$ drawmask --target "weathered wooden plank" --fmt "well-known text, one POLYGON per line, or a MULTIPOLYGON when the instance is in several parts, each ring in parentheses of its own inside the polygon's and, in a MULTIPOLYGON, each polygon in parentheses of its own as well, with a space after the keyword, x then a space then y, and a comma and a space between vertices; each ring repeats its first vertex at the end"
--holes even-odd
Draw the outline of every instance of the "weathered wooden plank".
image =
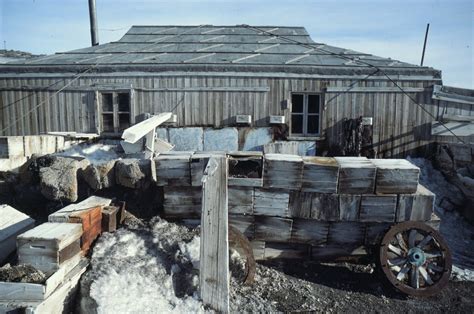
POLYGON ((366 157, 334 157, 340 166, 339 181, 339 186, 338 191, 342 194, 369 194, 374 193, 375 183, 376 168, 366 157))
POLYGON ((269 188, 283 188, 293 190, 297 190, 301 189, 303 172, 303 160, 300 156, 279 154, 266 154, 264 160, 264 165, 263 186, 269 188))
POLYGON ((313 219, 327 221, 335 221, 339 220, 340 216, 339 209, 339 199, 337 194, 326 194, 312 193, 311 210, 311 218, 313 219))
POLYGON ((68 222, 73 223, 79 223, 82 225, 81 248, 85 255, 86 255, 91 246, 93 242, 100 234, 102 230, 102 206, 94 207, 80 211, 75 212, 70 215, 68 222))
POLYGON ((203 179, 203 194, 201 224, 200 276, 200 292, 203 303, 210 306, 217 311, 225 313, 229 313, 229 246, 228 242, 227 179, 227 163, 225 158, 211 158, 206 169, 203 179))
POLYGON ((313 196, 312 193, 297 191, 290 191, 289 202, 289 217, 307 218, 311 218, 311 204, 313 196))
POLYGON ((244 187, 230 186, 228 189, 228 209, 230 214, 253 214, 253 209, 254 189, 251 187, 244 187))
POLYGON ((332 245, 316 246, 311 247, 311 258, 315 260, 328 261, 333 261, 338 258, 350 256, 356 256, 365 255, 368 253, 363 246, 354 245, 348 246, 343 246, 339 244, 332 245))
POLYGON ((169 186, 163 186, 163 192, 164 196, 163 207, 164 215, 167 217, 182 218, 186 218, 199 217, 201 212, 202 196, 202 192, 201 187, 191 187, 169 186))
POLYGON ((181 153, 183 154, 164 155, 160 155, 154 158, 154 162, 156 174, 156 184, 159 186, 191 186, 191 169, 190 167, 191 153, 181 153))
POLYGON ((329 228, 329 222, 318 221, 311 219, 305 219, 295 218, 293 222, 291 234, 291 242, 302 243, 314 245, 321 245, 326 243, 328 238, 329 228))
POLYGON ((420 170, 419 168, 408 161, 404 159, 373 159, 372 162, 377 168, 376 177, 376 194, 397 194, 401 193, 406 194, 415 193, 417 189, 420 170))
POLYGON ((457 136, 474 136, 474 123, 470 122, 448 122, 442 123, 438 121, 433 121, 431 129, 431 135, 436 136, 453 136, 453 132, 457 136))
POLYGON ((397 209, 396 221, 399 222, 410 220, 413 221, 426 221, 430 220, 432 215, 435 202, 435 194, 430 191, 422 185, 420 183, 415 194, 400 194, 397 209))
POLYGON ((137 142, 138 140, 142 138, 149 133, 154 131, 156 127, 157 127, 164 122, 171 118, 172 114, 171 112, 164 112, 166 113, 161 113, 157 115, 143 121, 128 128, 123 132, 122 137, 126 142, 133 143, 137 142))
POLYGON ((296 244, 272 242, 266 242, 264 252, 264 259, 276 259, 274 258, 283 259, 300 259, 307 258, 309 255, 308 245, 296 244))
POLYGON ((253 215, 248 215, 230 214, 229 212, 229 225, 235 228, 245 235, 246 237, 250 239, 254 238, 255 230, 255 219, 253 215))
POLYGON ((359 217, 359 213, 361 200, 361 195, 349 194, 339 194, 339 208, 340 220, 345 221, 358 221, 359 217))
POLYGON ((339 166, 335 159, 330 157, 303 157, 304 167, 303 166, 302 191, 324 193, 337 193, 338 180, 339 176, 339 166))
POLYGON ((263 260, 265 257, 265 241, 257 240, 251 240, 250 242, 255 260, 263 260))
POLYGON ((364 243, 366 228, 364 223, 350 222, 334 222, 329 224, 328 244, 338 244, 342 246, 353 247, 356 245, 363 245, 364 243))
POLYGON ((253 211, 254 214, 259 215, 273 216, 288 217, 289 215, 289 191, 281 189, 273 189, 255 188, 254 192, 253 211))
POLYGON ((393 224, 394 223, 366 223, 365 245, 370 246, 378 246, 381 242, 383 237, 393 224))
POLYGON ((272 241, 279 242, 287 242, 291 239, 292 219, 277 217, 259 216, 255 216, 255 239, 260 240, 272 241))
POLYGON ((8 257, 16 248, 16 237, 20 234, 34 227, 35 222, 32 218, 8 205, 0 205, 0 265, 4 259, 8 257))
POLYGON ((359 220, 365 222, 395 222, 395 217, 397 205, 397 195, 362 195, 359 220))
POLYGON ((113 206, 107 206, 102 209, 102 219, 101 228, 102 232, 112 232, 116 230, 118 223, 118 217, 120 209, 119 207, 113 206))

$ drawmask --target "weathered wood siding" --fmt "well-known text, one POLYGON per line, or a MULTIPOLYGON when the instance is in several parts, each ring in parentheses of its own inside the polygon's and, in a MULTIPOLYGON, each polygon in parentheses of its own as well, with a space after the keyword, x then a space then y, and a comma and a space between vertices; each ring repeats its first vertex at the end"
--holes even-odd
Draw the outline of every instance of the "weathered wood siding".
MULTIPOLYGON (((290 98, 291 92, 323 92, 325 87, 346 87, 354 80, 348 79, 330 79, 290 78, 276 78, 232 76, 154 76, 146 73, 142 76, 98 76, 88 75, 80 78, 64 91, 48 100, 53 92, 65 84, 61 82, 53 86, 50 91, 38 89, 55 83, 59 77, 31 78, 0 78, 1 105, 0 130, 7 128, 1 135, 22 135, 43 133, 49 131, 70 131, 95 132, 95 102, 94 91, 104 85, 124 88, 132 86, 133 92, 134 115, 146 112, 153 113, 172 111, 178 115, 178 126, 208 126, 219 127, 229 124, 234 116, 240 114, 251 114, 255 126, 267 126, 269 115, 286 115, 289 119, 289 111, 282 106, 282 102, 290 98), (223 91, 223 87, 232 87, 233 91, 223 91), (45 103, 39 107, 38 103, 46 99, 45 103), (237 93, 236 88, 247 89, 237 93), (8 105, 16 101, 14 105, 8 105), (33 93, 31 97, 26 96, 33 93)), ((354 91, 342 93, 334 98, 340 92, 332 91, 324 94, 322 129, 330 144, 339 144, 343 119, 364 116, 373 117, 374 145, 380 157, 397 156, 426 145, 430 143, 430 122, 434 119, 424 112, 421 107, 412 103, 408 97, 398 92, 362 92, 358 89, 354 91)), ((422 104, 426 110, 436 116, 440 113, 439 102, 431 100, 431 86, 437 81, 401 80, 396 82, 404 87, 426 88, 426 92, 410 92, 422 104)), ((393 88, 393 84, 385 80, 374 79, 359 83, 360 87, 389 87, 393 88)), ((472 112, 472 107, 461 111, 472 112)))

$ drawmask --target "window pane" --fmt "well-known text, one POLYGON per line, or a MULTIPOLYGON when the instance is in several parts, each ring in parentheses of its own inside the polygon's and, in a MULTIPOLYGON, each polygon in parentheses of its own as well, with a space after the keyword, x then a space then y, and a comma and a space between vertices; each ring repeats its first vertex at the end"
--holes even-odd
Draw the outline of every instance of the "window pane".
POLYGON ((307 130, 308 134, 318 134, 319 132, 319 115, 310 115, 308 116, 307 125, 307 130))
POLYGON ((319 113, 320 103, 320 95, 308 95, 308 113, 319 113))
POLYGON ((291 120, 292 118, 291 125, 291 130, 293 134, 302 134, 303 132, 303 115, 292 115, 291 120))
POLYGON ((104 132, 114 132, 113 119, 113 114, 103 114, 102 117, 103 117, 102 121, 103 129, 104 132))
POLYGON ((292 112, 297 113, 303 113, 303 107, 304 95, 300 94, 293 94, 292 97, 292 112))
POLYGON ((130 127, 130 115, 128 114, 119 114, 119 130, 122 131, 127 128, 130 127))
POLYGON ((113 94, 111 93, 103 93, 102 96, 102 111, 107 112, 112 112, 113 110, 113 94))
POLYGON ((130 97, 128 93, 119 93, 118 96, 118 101, 119 111, 128 112, 130 111, 130 97))

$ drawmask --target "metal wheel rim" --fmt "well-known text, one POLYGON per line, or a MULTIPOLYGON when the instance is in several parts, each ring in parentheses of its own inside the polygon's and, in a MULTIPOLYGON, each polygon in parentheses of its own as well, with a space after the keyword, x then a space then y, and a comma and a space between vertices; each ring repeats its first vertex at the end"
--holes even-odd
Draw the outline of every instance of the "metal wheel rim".
POLYGON ((380 249, 380 264, 385 275, 391 284, 400 291, 406 294, 417 296, 428 296, 438 293, 448 283, 452 266, 451 255, 447 244, 438 232, 432 228, 420 222, 404 222, 394 226, 387 232, 382 241, 380 249))

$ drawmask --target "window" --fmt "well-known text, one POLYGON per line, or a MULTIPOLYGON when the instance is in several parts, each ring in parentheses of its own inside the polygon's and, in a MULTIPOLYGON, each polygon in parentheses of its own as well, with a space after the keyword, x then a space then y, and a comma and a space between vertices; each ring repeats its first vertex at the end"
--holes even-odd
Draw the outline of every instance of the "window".
POLYGON ((321 94, 313 94, 293 93, 291 100, 291 135, 310 136, 320 135, 320 114, 321 94))
POLYGON ((100 97, 102 110, 101 114, 102 118, 102 131, 109 133, 118 133, 124 130, 130 126, 130 93, 126 92, 103 92, 100 97))

